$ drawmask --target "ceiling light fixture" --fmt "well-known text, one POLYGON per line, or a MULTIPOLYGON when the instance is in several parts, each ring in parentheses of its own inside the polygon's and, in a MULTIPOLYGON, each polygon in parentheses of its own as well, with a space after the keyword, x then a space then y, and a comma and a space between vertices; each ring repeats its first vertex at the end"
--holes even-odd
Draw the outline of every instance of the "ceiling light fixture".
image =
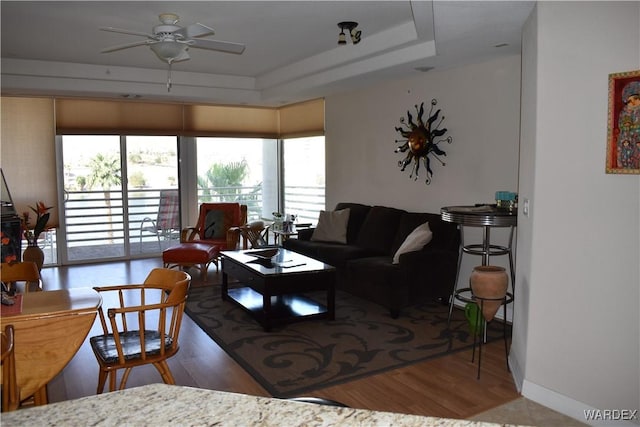
POLYGON ((338 27, 339 27, 341 31, 339 35, 338 44, 343 45, 347 44, 346 37, 344 32, 346 29, 349 33, 351 40, 354 45, 359 43, 361 39, 361 31, 356 29, 358 25, 358 22, 348 21, 338 23, 338 27))
POLYGON ((339 35, 338 44, 341 45, 345 45, 346 43, 346 38, 343 28, 341 32, 339 35))
POLYGON ((158 58, 168 63, 167 86, 167 91, 170 92, 172 85, 171 79, 172 63, 188 59, 189 59, 187 52, 189 45, 185 42, 175 40, 172 36, 168 36, 167 40, 158 42, 150 45, 151 50, 158 56, 158 58))

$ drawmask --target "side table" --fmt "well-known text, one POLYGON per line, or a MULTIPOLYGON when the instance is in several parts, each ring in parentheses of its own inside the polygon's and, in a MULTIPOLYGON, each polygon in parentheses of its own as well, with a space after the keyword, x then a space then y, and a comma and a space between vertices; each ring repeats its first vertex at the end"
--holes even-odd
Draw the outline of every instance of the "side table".
POLYGON ((271 230, 274 236, 274 243, 279 246, 283 246, 282 245, 288 238, 292 236, 295 236, 299 233, 295 229, 292 231, 275 230, 271 230))
MULTIPOLYGON (((507 326, 506 305, 514 301, 513 293, 507 292, 505 297, 496 299, 492 298, 483 298, 475 296, 472 292, 471 288, 461 288, 454 293, 454 298, 467 303, 474 303, 479 304, 480 310, 476 310, 476 317, 475 322, 476 326, 481 320, 482 327, 481 330, 484 335, 486 332, 487 323, 482 315, 482 311, 485 301, 502 301, 503 313, 503 333, 505 348, 505 359, 507 363, 507 370, 510 371, 508 363, 508 353, 507 326)), ((482 346, 484 340, 484 336, 483 336, 479 339, 478 366, 477 379, 481 378, 480 377, 482 346)), ((475 352, 478 333, 474 333, 473 349, 472 358, 473 363, 475 360, 475 352)))

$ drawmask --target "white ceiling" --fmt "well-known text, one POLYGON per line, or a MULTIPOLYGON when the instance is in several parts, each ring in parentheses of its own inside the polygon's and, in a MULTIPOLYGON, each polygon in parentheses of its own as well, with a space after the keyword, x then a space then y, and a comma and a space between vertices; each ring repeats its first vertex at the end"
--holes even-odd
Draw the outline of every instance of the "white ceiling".
POLYGON ((108 2, 86 1, 2 1, 0 5, 1 22, 2 92, 8 94, 76 95, 106 97, 136 96, 142 99, 224 104, 281 105, 326 95, 336 91, 359 87, 385 79, 415 75, 421 67, 447 68, 519 52, 522 26, 536 2, 528 1, 252 1, 120 1, 108 2), (180 15, 180 26, 198 22, 214 28, 216 34, 207 38, 243 43, 247 49, 240 55, 191 48, 191 60, 173 64, 171 92, 167 90, 167 64, 160 61, 146 45, 110 53, 99 53, 103 48, 144 39, 137 36, 100 31, 101 27, 114 27, 148 33, 159 23, 157 15, 168 12, 180 15), (338 21, 357 20, 363 40, 357 45, 337 46, 338 21))

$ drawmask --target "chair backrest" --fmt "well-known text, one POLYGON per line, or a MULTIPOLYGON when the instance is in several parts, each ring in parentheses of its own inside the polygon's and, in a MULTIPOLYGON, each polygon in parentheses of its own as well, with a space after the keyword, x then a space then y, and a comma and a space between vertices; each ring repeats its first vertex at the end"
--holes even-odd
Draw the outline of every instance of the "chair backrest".
POLYGON ((247 206, 236 203, 202 203, 200 207, 198 222, 196 227, 199 235, 200 240, 217 243, 223 249, 235 249, 232 244, 231 239, 228 240, 228 232, 230 228, 240 226, 246 223, 247 215, 247 206))
POLYGON ((14 330, 12 325, 7 325, 1 333, 1 344, 2 384, 2 412, 12 411, 18 408, 19 404, 19 390, 17 385, 15 365, 14 334, 14 330))
POLYGON ((264 233, 267 228, 263 221, 253 221, 238 228, 243 240, 242 249, 248 249, 248 243, 251 248, 257 248, 262 247, 268 245, 264 237, 264 233))
POLYGON ((156 221, 156 226, 158 230, 178 230, 180 226, 179 223, 179 213, 180 209, 179 198, 179 193, 177 189, 173 190, 161 190, 160 195, 157 220, 156 221))
POLYGON ((164 268, 156 268, 151 271, 144 282, 144 286, 156 286, 168 291, 168 295, 165 294, 164 302, 173 304, 182 302, 186 300, 191 278, 189 274, 183 271, 164 268))
POLYGON ((33 262, 25 261, 23 262, 1 263, 0 268, 0 276, 5 283, 21 282, 25 282, 25 292, 30 291, 31 284, 35 284, 39 290, 42 289, 41 277, 36 264, 33 262))
POLYGON ((151 271, 142 285, 128 285, 94 288, 101 292, 117 291, 119 305, 113 308, 106 302, 99 313, 102 326, 105 334, 114 334, 120 364, 126 363, 121 338, 125 336, 132 331, 147 331, 139 334, 139 349, 142 349, 140 359, 147 359, 145 341, 149 336, 148 331, 155 331, 155 338, 163 337, 167 339, 159 339, 160 345, 159 358, 168 353, 177 351, 179 334, 191 277, 188 273, 182 271, 163 268, 156 268, 151 271))

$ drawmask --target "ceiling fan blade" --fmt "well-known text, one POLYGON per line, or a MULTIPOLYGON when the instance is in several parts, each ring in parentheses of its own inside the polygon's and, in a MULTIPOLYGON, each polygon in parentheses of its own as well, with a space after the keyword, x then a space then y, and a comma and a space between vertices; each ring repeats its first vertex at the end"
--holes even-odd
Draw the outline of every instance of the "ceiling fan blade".
POLYGON ((213 29, 205 25, 199 23, 195 23, 186 27, 184 27, 174 32, 174 34, 182 35, 186 39, 197 37, 202 37, 208 35, 212 35, 215 33, 213 29))
POLYGON ((102 50, 101 53, 107 53, 125 49, 139 46, 144 45, 155 43, 155 41, 153 40, 145 40, 141 41, 109 47, 102 50))
POLYGON ((245 48, 244 44, 222 41, 215 40, 197 39, 189 41, 190 47, 210 50, 219 51, 230 53, 241 54, 245 48))
POLYGON ((123 29, 112 27, 101 27, 100 30, 103 31, 119 33, 131 35, 134 35, 146 37, 153 39, 156 37, 152 34, 135 31, 123 29))

